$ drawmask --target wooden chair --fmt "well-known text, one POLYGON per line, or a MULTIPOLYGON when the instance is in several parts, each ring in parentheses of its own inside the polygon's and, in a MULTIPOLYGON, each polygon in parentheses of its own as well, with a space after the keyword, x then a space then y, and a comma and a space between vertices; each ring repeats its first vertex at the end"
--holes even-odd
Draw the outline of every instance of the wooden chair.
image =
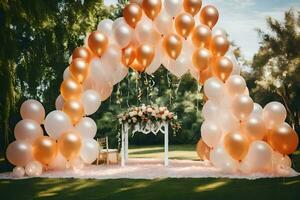
POLYGON ((97 138, 97 141, 99 145, 99 151, 97 161, 97 163, 95 164, 99 165, 99 162, 104 162, 102 163, 108 164, 108 153, 109 149, 108 144, 108 138, 107 136, 103 138, 97 138))

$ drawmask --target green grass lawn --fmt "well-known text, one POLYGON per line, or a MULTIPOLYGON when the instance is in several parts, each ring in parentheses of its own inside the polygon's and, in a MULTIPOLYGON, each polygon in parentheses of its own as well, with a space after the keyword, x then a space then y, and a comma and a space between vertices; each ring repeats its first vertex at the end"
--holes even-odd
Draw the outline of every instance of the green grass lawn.
MULTIPOLYGON (((151 200, 156 199, 171 200, 208 199, 240 199, 244 200, 251 199, 281 199, 300 199, 300 177, 293 178, 272 178, 255 180, 221 179, 212 178, 192 179, 187 178, 183 179, 172 179, 140 180, 123 179, 113 180, 91 180, 69 179, 48 179, 36 178, 21 180, 0 180, 0 189, 1 199, 20 199, 24 200, 31 199, 102 199, 111 200, 109 199, 133 200, 151 200)), ((130 157, 140 158, 139 157, 163 158, 163 147, 154 146, 152 147, 130 147, 130 157)), ((177 159, 198 159, 192 145, 181 145, 179 146, 170 146, 170 158, 177 159)), ((293 157, 294 166, 299 172, 300 166, 300 154, 298 151, 293 157)))

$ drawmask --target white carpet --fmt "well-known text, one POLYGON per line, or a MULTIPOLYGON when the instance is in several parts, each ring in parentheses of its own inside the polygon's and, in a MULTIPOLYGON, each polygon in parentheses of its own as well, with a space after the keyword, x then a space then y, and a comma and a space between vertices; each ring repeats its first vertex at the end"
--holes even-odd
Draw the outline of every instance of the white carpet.
MULTIPOLYGON (((80 170, 48 171, 44 172, 40 177, 49 178, 70 178, 93 179, 118 179, 122 178, 137 179, 145 179, 168 178, 201 178, 208 177, 223 178, 254 179, 261 178, 284 177, 288 177, 299 176, 300 174, 292 169, 290 171, 279 174, 263 174, 255 173, 257 174, 246 175, 241 173, 229 174, 224 174, 219 170, 213 167, 208 163, 202 161, 180 160, 169 160, 169 166, 165 167, 162 160, 156 159, 130 159, 126 166, 122 167, 119 165, 89 165, 80 170)), ((11 172, 0 173, 0 179, 14 179, 11 172)), ((28 176, 23 178, 29 178, 28 176)))

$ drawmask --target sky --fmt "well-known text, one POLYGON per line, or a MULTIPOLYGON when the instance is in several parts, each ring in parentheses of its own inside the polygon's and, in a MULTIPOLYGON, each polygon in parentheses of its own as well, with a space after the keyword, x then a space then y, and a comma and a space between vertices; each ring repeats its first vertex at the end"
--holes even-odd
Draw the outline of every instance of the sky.
MULTIPOLYGON (((218 22, 216 26, 224 29, 229 35, 231 40, 233 40, 237 45, 241 47, 242 54, 244 55, 246 59, 252 59, 253 55, 258 51, 260 38, 259 38, 256 29, 258 28, 264 31, 268 31, 266 24, 266 17, 270 16, 279 20, 282 21, 284 17, 284 12, 291 8, 295 10, 300 10, 300 0, 203 0, 203 6, 210 4, 214 5, 219 11, 220 17, 218 22)), ((111 4, 117 2, 117 0, 104 0, 106 4, 111 4)))

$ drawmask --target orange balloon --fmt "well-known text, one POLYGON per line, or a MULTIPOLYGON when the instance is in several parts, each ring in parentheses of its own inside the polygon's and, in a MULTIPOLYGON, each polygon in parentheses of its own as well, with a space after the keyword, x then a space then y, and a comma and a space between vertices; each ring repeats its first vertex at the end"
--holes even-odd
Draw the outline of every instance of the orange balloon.
POLYGON ((184 0, 183 2, 183 6, 184 10, 194 16, 200 11, 202 4, 202 0, 184 0))
POLYGON ((64 100, 74 99, 78 99, 80 98, 83 91, 82 85, 77 81, 72 78, 67 78, 69 79, 64 80, 61 85, 60 87, 60 91, 62 96, 64 100))
POLYGON ((284 123, 280 125, 274 130, 269 133, 267 139, 268 143, 276 150, 282 154, 285 155, 291 154, 291 153, 295 152, 298 146, 299 139, 297 133, 291 128, 289 124, 285 123, 284 123))
POLYGON ((166 52, 170 58, 176 60, 179 55, 180 55, 182 48, 182 43, 181 38, 177 35, 172 33, 166 36, 163 41, 163 47, 166 52))
POLYGON ((145 67, 144 67, 138 63, 137 59, 136 58, 133 62, 132 64, 131 62, 130 68, 131 68, 136 71, 139 72, 143 72, 145 69, 145 67))
POLYGON ((230 46, 229 42, 226 37, 225 37, 221 35, 218 35, 214 37, 211 42, 211 50, 213 54, 213 55, 218 56, 224 56, 228 50, 229 48, 229 44, 230 46))
POLYGON ((89 65, 88 64, 84 59, 80 58, 76 58, 74 59, 73 59, 70 65, 69 69, 71 73, 73 78, 77 81, 81 83, 86 79, 89 73, 90 69, 89 65))
POLYGON ((80 100, 72 99, 67 101, 66 101, 63 106, 63 112, 64 112, 69 116, 72 121, 73 125, 77 124, 80 121, 84 114, 84 110, 83 105, 80 100))
POLYGON ((193 30, 192 35, 192 39, 194 46, 199 47, 204 47, 208 48, 212 39, 212 34, 210 28, 205 25, 199 25, 193 30))
POLYGON ((212 5, 208 5, 206 6, 201 10, 200 19, 201 23, 206 25, 212 29, 214 27, 218 20, 219 16, 218 10, 213 6, 212 5))
POLYGON ((48 136, 43 136, 39 137, 33 142, 32 147, 32 151, 34 159, 47 166, 48 165, 54 160, 58 152, 58 146, 55 140, 51 138, 48 136))
POLYGON ((233 158, 240 161, 245 157, 248 151, 249 146, 249 142, 247 137, 242 134, 238 133, 229 133, 225 136, 224 141, 224 146, 227 151, 231 156, 233 158))
POLYGON ((200 139, 197 144, 196 149, 198 155, 201 160, 210 160, 210 149, 208 145, 206 144, 205 143, 202 139, 200 139))
POLYGON ((161 0, 143 0, 142 7, 146 15, 152 20, 154 20, 159 13, 160 13, 162 6, 162 4, 161 0))
POLYGON ((212 72, 210 67, 208 67, 208 68, 200 72, 200 76, 199 83, 203 85, 204 85, 205 81, 211 77, 212 77, 212 72))
POLYGON ((132 45, 131 45, 123 49, 122 50, 122 63, 126 66, 130 66, 132 64, 136 57, 136 51, 134 46, 132 45))
POLYGON ((108 39, 106 35, 99 31, 95 31, 91 33, 88 39, 88 45, 92 52, 95 54, 100 57, 105 51, 107 49, 108 45, 108 39))
POLYGON ((134 3, 129 3, 123 10, 123 16, 128 25, 134 28, 135 28, 136 25, 140 20, 142 16, 142 10, 140 6, 138 4, 134 3))
POLYGON ((77 58, 81 58, 85 60, 87 62, 89 62, 91 59, 92 55, 90 51, 90 50, 84 47, 78 47, 73 51, 72 58, 73 60, 77 58))
POLYGON ((139 46, 136 51, 136 59, 137 61, 144 69, 150 65, 154 57, 155 53, 154 48, 152 46, 144 44, 139 46))
POLYGON ((81 134, 74 130, 73 130, 63 133, 59 140, 59 149, 61 153, 67 160, 68 161, 70 161, 77 157, 80 152, 81 144, 82 144, 80 135, 81 134))
POLYGON ((175 19, 175 28, 177 33, 186 39, 187 39, 188 35, 189 36, 193 29, 195 25, 195 21, 192 15, 188 13, 180 13, 175 19))
POLYGON ((209 65, 211 61, 212 57, 210 51, 204 48, 198 48, 200 49, 196 49, 193 54, 192 59, 193 64, 200 72, 206 69, 209 65))
POLYGON ((231 60, 226 57, 219 57, 218 59, 217 57, 214 63, 212 68, 213 70, 213 74, 216 76, 225 83, 226 79, 227 80, 231 73, 233 69, 233 65, 231 61, 231 60))

